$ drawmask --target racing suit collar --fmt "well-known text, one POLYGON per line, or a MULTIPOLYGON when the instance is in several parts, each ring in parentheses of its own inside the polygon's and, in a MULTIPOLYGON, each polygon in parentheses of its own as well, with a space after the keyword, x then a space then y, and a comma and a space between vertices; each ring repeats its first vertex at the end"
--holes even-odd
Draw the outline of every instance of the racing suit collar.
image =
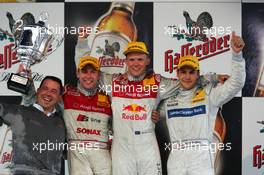
POLYGON ((80 92, 81 92, 86 96, 92 96, 96 94, 98 87, 98 83, 97 86, 95 88, 87 89, 83 88, 80 84, 78 80, 77 87, 80 92))
POLYGON ((180 86, 180 90, 178 94, 181 96, 185 96, 191 94, 189 93, 193 93, 199 89, 199 87, 200 86, 196 85, 191 89, 185 89, 181 87, 180 86))
POLYGON ((145 78, 146 74, 146 73, 143 74, 137 77, 133 76, 128 73, 128 80, 131 81, 141 81, 145 78))

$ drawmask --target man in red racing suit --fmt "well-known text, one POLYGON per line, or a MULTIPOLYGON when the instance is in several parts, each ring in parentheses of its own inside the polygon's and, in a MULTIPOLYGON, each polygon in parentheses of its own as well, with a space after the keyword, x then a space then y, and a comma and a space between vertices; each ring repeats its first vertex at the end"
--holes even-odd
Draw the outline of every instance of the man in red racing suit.
MULTIPOLYGON (((76 88, 69 85, 65 85, 65 91, 63 96, 64 108, 64 115, 63 115, 67 131, 69 172, 72 175, 89 175, 96 174, 111 175, 111 158, 109 150, 110 146, 108 140, 109 122, 112 115, 110 99, 107 95, 98 89, 98 82, 100 74, 99 70, 100 66, 97 59, 89 56, 85 56, 80 59, 77 69, 77 73, 78 83, 76 88)), ((35 97, 34 88, 32 90, 29 95, 23 97, 23 103, 26 105, 33 103, 35 97)))

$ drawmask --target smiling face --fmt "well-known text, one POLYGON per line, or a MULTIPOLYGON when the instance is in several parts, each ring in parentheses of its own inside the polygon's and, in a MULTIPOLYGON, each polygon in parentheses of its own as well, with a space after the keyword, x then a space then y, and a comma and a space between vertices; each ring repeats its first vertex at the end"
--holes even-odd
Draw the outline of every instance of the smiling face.
POLYGON ((126 60, 125 62, 127 66, 128 72, 131 76, 137 77, 143 75, 146 70, 147 65, 151 64, 150 63, 150 60, 146 54, 137 52, 131 52, 126 55, 126 60))
POLYGON ((38 88, 37 93, 37 103, 41 106, 42 106, 45 112, 51 112, 53 111, 55 106, 62 98, 61 92, 60 85, 59 83, 50 79, 45 79, 47 80, 44 80, 41 86, 41 87, 38 88))
POLYGON ((181 69, 177 70, 177 74, 180 82, 180 86, 185 89, 188 90, 193 88, 196 84, 199 77, 199 71, 195 70, 191 67, 185 66, 187 67, 182 67, 181 69))
POLYGON ((96 69, 89 64, 84 67, 84 68, 80 70, 79 68, 77 71, 77 77, 79 80, 81 87, 85 88, 86 89, 91 89, 96 87, 97 85, 97 83, 99 79, 100 74, 99 71, 95 70, 96 69))

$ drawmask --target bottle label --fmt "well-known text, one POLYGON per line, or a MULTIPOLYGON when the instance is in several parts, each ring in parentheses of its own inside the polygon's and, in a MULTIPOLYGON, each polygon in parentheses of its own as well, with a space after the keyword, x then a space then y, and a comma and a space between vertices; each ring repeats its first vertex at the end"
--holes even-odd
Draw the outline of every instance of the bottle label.
POLYGON ((123 53, 127 45, 130 41, 130 39, 122 34, 117 32, 115 32, 103 31, 96 35, 93 42, 91 50, 91 56, 98 58, 100 62, 101 66, 101 71, 104 72, 112 74, 115 73, 124 73, 126 70, 125 60, 125 56, 123 53))

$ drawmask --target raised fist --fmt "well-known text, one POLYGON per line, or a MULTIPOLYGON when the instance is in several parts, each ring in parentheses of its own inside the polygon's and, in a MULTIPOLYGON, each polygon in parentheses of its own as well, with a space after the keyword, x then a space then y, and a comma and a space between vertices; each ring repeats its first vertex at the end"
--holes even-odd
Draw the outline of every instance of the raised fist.
POLYGON ((232 32, 231 47, 235 53, 239 53, 244 48, 245 44, 242 38, 241 37, 236 35, 234 31, 232 32))

